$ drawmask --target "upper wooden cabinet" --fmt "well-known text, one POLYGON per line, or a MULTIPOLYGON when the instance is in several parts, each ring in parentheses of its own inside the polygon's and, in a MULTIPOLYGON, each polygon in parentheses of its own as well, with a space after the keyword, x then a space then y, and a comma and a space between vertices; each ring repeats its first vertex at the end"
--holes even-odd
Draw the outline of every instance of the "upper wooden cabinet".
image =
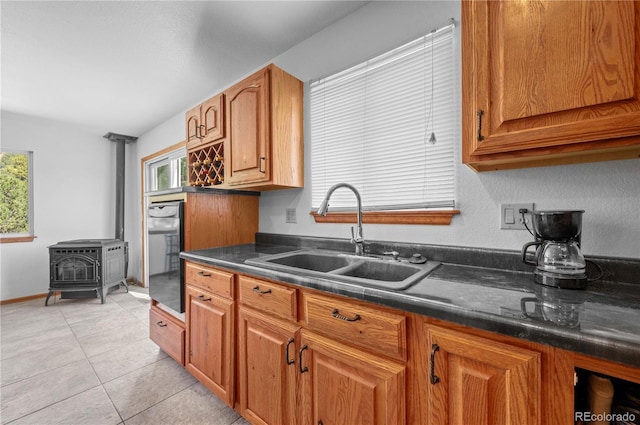
POLYGON ((237 188, 247 188, 263 190, 303 186, 303 83, 272 64, 226 90, 226 119, 227 137, 225 141, 225 184, 237 188))
POLYGON ((557 1, 543 0, 525 2, 503 1, 462 1, 462 100, 463 162, 480 171, 640 157, 640 18, 640 2, 612 1, 557 1))
POLYGON ((224 119, 224 94, 218 94, 199 105, 193 108, 186 113, 186 135, 187 149, 192 149, 223 138, 225 134, 224 119))

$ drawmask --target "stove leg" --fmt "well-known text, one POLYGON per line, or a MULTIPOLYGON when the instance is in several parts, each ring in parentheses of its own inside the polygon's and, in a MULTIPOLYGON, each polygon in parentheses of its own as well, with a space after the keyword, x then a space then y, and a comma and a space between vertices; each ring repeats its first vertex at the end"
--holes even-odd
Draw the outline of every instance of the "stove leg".
POLYGON ((45 301, 45 306, 48 306, 48 303, 49 299, 51 296, 53 292, 51 291, 49 291, 45 301))
POLYGON ((126 279, 123 279, 121 282, 124 286, 126 290, 127 294, 129 291, 129 287, 126 281, 126 279))
POLYGON ((100 296, 101 300, 101 304, 105 304, 105 297, 104 288, 99 288, 97 290, 100 296))

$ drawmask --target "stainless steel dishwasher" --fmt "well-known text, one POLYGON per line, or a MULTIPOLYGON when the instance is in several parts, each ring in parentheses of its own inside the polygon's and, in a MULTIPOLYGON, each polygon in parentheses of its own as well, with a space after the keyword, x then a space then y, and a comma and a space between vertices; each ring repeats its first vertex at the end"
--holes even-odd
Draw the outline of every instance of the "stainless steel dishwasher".
POLYGON ((149 297, 179 313, 184 313, 184 262, 179 257, 180 251, 184 250, 184 202, 180 201, 152 203, 148 206, 147 215, 147 243, 149 278, 149 297))

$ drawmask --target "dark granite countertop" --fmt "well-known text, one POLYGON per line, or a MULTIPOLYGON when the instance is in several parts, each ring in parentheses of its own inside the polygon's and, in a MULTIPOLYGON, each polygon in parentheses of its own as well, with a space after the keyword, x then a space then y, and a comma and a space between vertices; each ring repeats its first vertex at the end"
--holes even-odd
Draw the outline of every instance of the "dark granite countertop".
MULTIPOLYGON (((181 253, 182 258, 256 276, 345 296, 427 316, 581 353, 640 368, 640 284, 605 281, 590 282, 586 290, 558 289, 535 284, 530 271, 509 267, 509 261, 504 262, 511 270, 465 264, 442 261, 442 265, 424 279, 403 291, 391 291, 344 283, 335 280, 282 272, 244 264, 249 259, 311 247, 312 243, 273 238, 258 238, 258 243, 200 250, 181 253)), ((631 267, 635 271, 636 260, 630 260, 631 267)), ((346 246, 332 243, 331 248, 346 246)))

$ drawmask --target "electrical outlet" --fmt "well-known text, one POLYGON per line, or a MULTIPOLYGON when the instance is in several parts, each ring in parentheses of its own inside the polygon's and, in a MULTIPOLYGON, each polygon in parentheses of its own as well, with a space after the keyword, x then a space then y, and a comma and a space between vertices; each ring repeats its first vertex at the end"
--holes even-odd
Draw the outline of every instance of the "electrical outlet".
POLYGON ((524 215, 524 219, 529 227, 530 229, 531 217, 531 212, 534 208, 534 203, 522 203, 520 204, 500 204, 500 229, 517 229, 526 230, 523 220, 523 216, 520 212, 521 209, 525 209, 528 211, 524 215))
POLYGON ((297 223, 296 213, 296 209, 294 208, 286 208, 286 223, 297 223))

